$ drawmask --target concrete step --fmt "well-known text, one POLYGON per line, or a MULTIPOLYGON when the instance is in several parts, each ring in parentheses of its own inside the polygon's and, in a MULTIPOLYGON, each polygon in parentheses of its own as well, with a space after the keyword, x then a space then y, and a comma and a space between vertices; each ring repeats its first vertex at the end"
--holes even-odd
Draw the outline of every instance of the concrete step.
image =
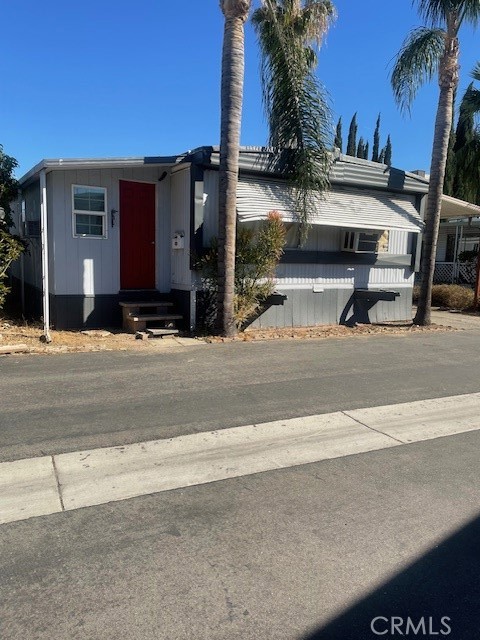
POLYGON ((145 331, 148 334, 152 337, 162 337, 172 335, 178 335, 180 330, 173 328, 153 328, 147 327, 145 331))

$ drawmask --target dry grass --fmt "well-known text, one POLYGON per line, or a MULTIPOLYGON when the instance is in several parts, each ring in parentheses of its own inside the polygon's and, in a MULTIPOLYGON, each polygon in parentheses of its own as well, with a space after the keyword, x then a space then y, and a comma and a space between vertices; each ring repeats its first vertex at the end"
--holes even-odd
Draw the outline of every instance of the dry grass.
MULTIPOLYGON (((0 346, 5 345, 26 344, 28 353, 52 354, 79 352, 112 351, 156 351, 165 348, 178 346, 178 342, 173 338, 137 340, 133 334, 128 334, 116 329, 111 329, 106 336, 103 331, 93 332, 88 336, 78 330, 63 331, 51 330, 52 343, 48 344, 41 342, 44 327, 39 323, 28 323, 16 321, 10 318, 0 317, 0 346)), ((250 329, 231 339, 214 336, 207 336, 203 340, 210 343, 237 341, 251 342, 256 341, 292 339, 301 340, 356 337, 375 335, 402 335, 426 332, 451 331, 451 327, 432 325, 428 327, 419 327, 409 323, 389 323, 384 325, 359 325, 352 327, 333 325, 304 328, 260 329, 250 329)))
POLYGON ((26 344, 29 353, 39 353, 52 354, 74 352, 89 352, 98 351, 125 350, 147 351, 161 344, 165 347, 171 339, 167 338, 152 340, 137 340, 133 334, 125 333, 117 329, 110 329, 107 335, 102 335, 105 331, 98 331, 91 335, 85 335, 79 330, 51 330, 52 341, 49 345, 40 341, 43 334, 43 326, 39 323, 32 322, 28 323, 14 320, 10 318, 0 316, 0 346, 5 345, 26 344))
POLYGON ((282 339, 311 339, 344 338, 359 336, 380 335, 403 335, 415 333, 446 331, 453 331, 452 327, 433 325, 426 327, 417 326, 412 323, 390 323, 381 325, 374 325, 360 324, 353 327, 348 327, 341 325, 325 325, 305 328, 299 327, 275 329, 262 329, 248 330, 233 338, 225 338, 214 336, 207 337, 206 341, 211 343, 218 342, 241 341, 249 342, 254 341, 282 339))
MULTIPOLYGON (((474 297, 474 293, 471 288, 453 284, 441 284, 439 285, 433 285, 432 294, 432 306, 461 311, 473 308, 474 297)), ((419 287, 415 287, 413 295, 414 302, 418 301, 419 291, 419 287)))

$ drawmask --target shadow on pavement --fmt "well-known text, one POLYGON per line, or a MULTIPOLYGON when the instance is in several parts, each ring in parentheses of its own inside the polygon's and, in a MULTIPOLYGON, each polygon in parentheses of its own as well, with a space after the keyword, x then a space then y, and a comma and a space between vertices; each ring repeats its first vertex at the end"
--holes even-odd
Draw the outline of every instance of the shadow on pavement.
POLYGON ((335 619, 302 639, 305 640, 373 640, 405 637, 416 638, 447 638, 451 640, 474 640, 480 638, 480 516, 434 548, 414 563, 335 619))

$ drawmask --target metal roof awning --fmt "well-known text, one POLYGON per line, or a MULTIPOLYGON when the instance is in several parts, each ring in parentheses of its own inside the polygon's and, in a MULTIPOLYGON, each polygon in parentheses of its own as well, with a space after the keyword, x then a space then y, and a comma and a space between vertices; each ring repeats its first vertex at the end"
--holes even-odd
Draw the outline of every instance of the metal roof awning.
MULTIPOLYGON (((377 191, 335 187, 323 196, 314 196, 315 210, 310 219, 312 224, 348 228, 388 230, 399 230, 419 233, 423 228, 423 223, 410 197, 405 195, 377 191)), ((298 222, 295 212, 294 194, 291 188, 282 181, 268 180, 256 177, 241 177, 237 190, 237 211, 240 222, 256 221, 265 219, 270 211, 275 210, 279 212, 285 222, 298 222)))
POLYGON ((442 196, 441 217, 443 219, 459 219, 473 217, 480 217, 480 206, 445 195, 442 196))

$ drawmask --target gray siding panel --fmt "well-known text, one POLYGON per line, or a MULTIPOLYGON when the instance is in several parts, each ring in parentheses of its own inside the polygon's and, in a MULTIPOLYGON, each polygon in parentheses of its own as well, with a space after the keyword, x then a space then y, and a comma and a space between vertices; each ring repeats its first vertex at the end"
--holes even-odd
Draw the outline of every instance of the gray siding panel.
MULTIPOLYGON (((250 328, 266 328, 303 326, 307 327, 338 324, 344 313, 346 321, 352 316, 354 309, 350 305, 353 291, 329 289, 321 293, 316 293, 311 290, 288 290, 282 291, 280 287, 278 291, 287 295, 288 299, 283 304, 270 307, 251 324, 250 328)), ((411 321, 412 315, 412 288, 399 289, 400 295, 394 302, 379 301, 368 311, 368 320, 373 323, 380 323, 392 321, 411 321)))
POLYGON ((119 199, 119 179, 153 183, 157 185, 156 245, 156 283, 159 290, 165 292, 170 291, 170 199, 168 178, 159 184, 158 180, 164 169, 156 167, 97 169, 73 171, 53 171, 48 175, 49 211, 52 217, 50 228, 50 237, 54 245, 51 252, 55 295, 83 295, 87 296, 110 295, 118 293, 120 286, 120 240, 119 217, 121 215, 119 199), (75 238, 73 234, 72 205, 72 184, 106 187, 107 191, 107 239, 75 238), (111 225, 111 209, 117 210, 115 225, 111 225))
POLYGON ((184 235, 184 249, 179 249, 171 250, 172 255, 171 260, 171 285, 173 289, 180 289, 191 288, 192 284, 192 274, 190 270, 190 226, 191 204, 191 185, 190 170, 187 166, 187 168, 174 172, 171 178, 171 205, 172 235, 176 232, 182 232, 184 235))

